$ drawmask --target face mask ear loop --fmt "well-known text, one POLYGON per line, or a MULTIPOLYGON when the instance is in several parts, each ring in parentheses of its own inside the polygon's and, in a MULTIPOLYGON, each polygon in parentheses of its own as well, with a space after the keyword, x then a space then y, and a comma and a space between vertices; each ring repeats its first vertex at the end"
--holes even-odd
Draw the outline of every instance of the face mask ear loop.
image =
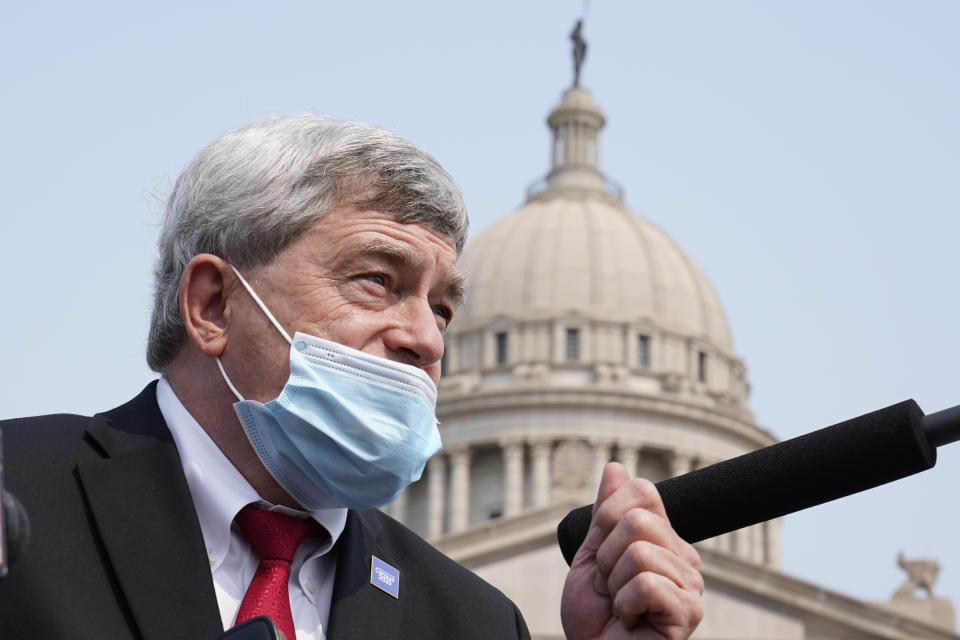
POLYGON ((290 344, 292 344, 292 338, 280 324, 241 274, 231 263, 230 267, 251 296, 275 327, 287 341, 290 344))
POLYGON ((245 400, 233 384, 226 373, 221 361, 219 357, 216 357, 215 359, 224 380, 230 389, 238 399, 241 403, 245 400))

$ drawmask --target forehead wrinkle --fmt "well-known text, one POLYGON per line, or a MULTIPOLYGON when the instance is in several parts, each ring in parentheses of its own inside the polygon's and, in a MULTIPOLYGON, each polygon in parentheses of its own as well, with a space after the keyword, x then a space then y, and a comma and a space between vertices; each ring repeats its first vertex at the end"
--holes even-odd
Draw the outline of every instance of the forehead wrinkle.
POLYGON ((386 260, 400 267, 416 267, 422 264, 422 258, 413 251, 407 248, 398 246, 391 243, 380 240, 370 240, 348 251, 348 257, 378 257, 386 260))

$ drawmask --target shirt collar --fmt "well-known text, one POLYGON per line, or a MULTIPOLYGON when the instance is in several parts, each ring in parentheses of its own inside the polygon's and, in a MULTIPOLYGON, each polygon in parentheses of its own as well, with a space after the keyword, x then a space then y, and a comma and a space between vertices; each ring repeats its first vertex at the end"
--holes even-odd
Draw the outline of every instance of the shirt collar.
POLYGON ((297 516, 309 515, 326 529, 330 535, 330 540, 316 551, 321 554, 330 550, 344 530, 347 516, 347 508, 336 508, 307 512, 269 503, 261 498, 249 483, 227 458, 178 398, 165 376, 161 376, 157 388, 157 400, 162 414, 171 432, 179 453, 188 485, 197 513, 203 537, 209 553, 215 554, 211 558, 214 569, 226 556, 230 541, 230 528, 237 513, 245 506, 252 503, 263 509, 278 511, 297 516))

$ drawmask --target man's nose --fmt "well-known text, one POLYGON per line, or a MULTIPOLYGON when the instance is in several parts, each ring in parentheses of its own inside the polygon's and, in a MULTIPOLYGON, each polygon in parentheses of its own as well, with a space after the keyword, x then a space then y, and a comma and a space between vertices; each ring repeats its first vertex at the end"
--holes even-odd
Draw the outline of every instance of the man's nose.
POLYGON ((391 359, 422 368, 432 365, 441 359, 444 349, 443 337, 433 309, 428 301, 410 298, 397 309, 398 316, 396 324, 388 330, 384 336, 384 344, 391 359))

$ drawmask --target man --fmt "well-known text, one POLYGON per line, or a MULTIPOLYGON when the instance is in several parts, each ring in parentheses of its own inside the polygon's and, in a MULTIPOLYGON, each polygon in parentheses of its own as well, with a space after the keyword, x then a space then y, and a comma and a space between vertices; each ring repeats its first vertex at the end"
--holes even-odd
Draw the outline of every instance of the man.
MULTIPOLYGON (((468 228, 464 203, 452 180, 429 155, 391 134, 368 126, 305 115, 264 120, 227 134, 204 149, 180 176, 169 201, 160 238, 147 362, 162 375, 133 401, 92 418, 58 415, 3 422, 8 486, 30 513, 34 534, 27 554, 0 585, 0 638, 206 639, 260 612, 273 616, 289 638, 528 638, 521 615, 505 597, 373 507, 387 503, 415 478, 440 444, 433 411, 445 329, 454 315, 463 287, 455 265, 468 228), (277 541, 287 546, 283 552, 265 549, 277 541)), ((608 465, 601 483, 592 528, 567 577, 562 604, 563 625, 570 638, 687 638, 702 617, 697 553, 674 533, 652 484, 629 479, 622 466, 608 465)))

